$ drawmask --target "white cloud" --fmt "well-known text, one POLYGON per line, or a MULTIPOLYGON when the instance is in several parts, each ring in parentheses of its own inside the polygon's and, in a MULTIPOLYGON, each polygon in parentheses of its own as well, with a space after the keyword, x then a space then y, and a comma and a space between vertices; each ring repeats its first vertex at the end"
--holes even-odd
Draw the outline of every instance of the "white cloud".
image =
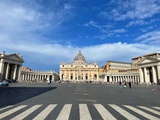
POLYGON ((120 20, 133 19, 144 19, 149 18, 156 14, 159 14, 160 12, 160 1, 158 0, 142 0, 134 1, 136 0, 119 1, 114 1, 112 0, 111 5, 115 5, 118 7, 114 8, 107 8, 107 9, 100 12, 100 15, 104 17, 110 18, 114 18, 113 19, 118 21, 120 20))
POLYGON ((83 55, 85 56, 87 62, 96 62, 101 66, 105 64, 107 60, 113 60, 127 62, 131 62, 131 59, 138 56, 154 52, 160 52, 160 49, 158 45, 137 44, 130 44, 118 42, 118 43, 96 45, 92 46, 80 47, 68 45, 69 46, 65 46, 58 44, 43 44, 35 42, 24 42, 20 44, 17 44, 16 46, 10 43, 9 42, 7 46, 2 46, 4 45, 0 44, 1 51, 6 50, 6 53, 10 53, 15 52, 19 53, 23 56, 25 61, 24 66, 30 67, 33 69, 42 69, 46 68, 49 69, 53 69, 57 71, 59 70, 59 64, 62 62, 70 63, 73 62, 74 58, 78 53, 79 50, 81 50, 83 55))
POLYGON ((116 33, 123 33, 127 31, 124 29, 117 29, 113 31, 116 33))
POLYGON ((142 43, 150 43, 155 44, 160 43, 160 31, 158 30, 154 30, 156 31, 149 32, 142 35, 141 35, 134 40, 139 41, 142 43))
POLYGON ((146 21, 141 19, 142 20, 136 20, 130 21, 128 25, 127 26, 127 27, 139 25, 146 25, 151 24, 155 22, 159 21, 159 17, 158 19, 151 19, 150 21, 146 21))
POLYGON ((113 29, 113 25, 111 23, 104 25, 100 25, 97 23, 91 20, 92 21, 88 21, 90 22, 84 24, 84 26, 89 27, 94 27, 98 29, 102 34, 99 36, 95 36, 100 39, 104 39, 108 37, 115 36, 113 35, 117 36, 121 36, 118 34, 121 34, 127 32, 125 29, 113 29))

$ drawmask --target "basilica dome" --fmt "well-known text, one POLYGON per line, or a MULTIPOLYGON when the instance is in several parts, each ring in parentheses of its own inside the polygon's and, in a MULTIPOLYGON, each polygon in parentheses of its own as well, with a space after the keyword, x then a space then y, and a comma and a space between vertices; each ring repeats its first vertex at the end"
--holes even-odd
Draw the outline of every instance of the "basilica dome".
POLYGON ((74 62, 85 62, 86 64, 86 61, 84 57, 81 52, 82 51, 79 51, 77 56, 74 58, 74 62))

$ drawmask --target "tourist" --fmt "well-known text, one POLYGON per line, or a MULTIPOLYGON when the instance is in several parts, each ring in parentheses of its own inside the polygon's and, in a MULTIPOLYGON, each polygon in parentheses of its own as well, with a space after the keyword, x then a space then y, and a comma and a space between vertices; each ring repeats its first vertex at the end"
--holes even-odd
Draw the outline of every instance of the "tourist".
POLYGON ((127 85, 127 84, 125 81, 124 86, 125 89, 127 85))
POLYGON ((128 82, 129 85, 129 88, 131 88, 131 82, 129 80, 129 84, 128 82))
POLYGON ((119 84, 119 88, 122 89, 122 84, 120 80, 119 84))

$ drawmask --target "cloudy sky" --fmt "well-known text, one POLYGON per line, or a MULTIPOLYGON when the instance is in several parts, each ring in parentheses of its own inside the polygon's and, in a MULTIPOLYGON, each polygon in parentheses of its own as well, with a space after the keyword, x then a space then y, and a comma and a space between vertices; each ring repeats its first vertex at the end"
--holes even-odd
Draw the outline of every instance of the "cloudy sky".
POLYGON ((72 63, 79 50, 80 50, 85 57, 87 62, 97 62, 101 68, 108 60, 116 61, 131 62, 131 59, 138 56, 155 52, 160 52, 160 1, 158 0, 109 0, 38 0, 0 0, 0 52, 6 51, 6 54, 19 53, 23 56, 24 61, 23 66, 28 67, 34 70, 52 70, 59 71, 59 66, 61 62, 72 63))

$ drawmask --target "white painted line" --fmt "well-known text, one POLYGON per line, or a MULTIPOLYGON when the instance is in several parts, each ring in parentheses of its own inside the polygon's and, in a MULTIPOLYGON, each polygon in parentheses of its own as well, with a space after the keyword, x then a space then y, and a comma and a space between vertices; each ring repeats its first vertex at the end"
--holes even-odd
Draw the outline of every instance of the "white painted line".
POLYGON ((80 116, 80 120, 92 120, 90 113, 86 104, 79 104, 79 108, 80 116))
POLYGON ((123 116, 129 120, 140 120, 140 119, 131 114, 125 110, 118 106, 113 104, 109 104, 109 106, 110 106, 118 112, 123 116))
POLYGON ((124 105, 125 107, 141 115, 146 118, 150 119, 151 120, 160 120, 160 118, 158 118, 149 114, 142 111, 134 107, 128 105, 124 105))
POLYGON ((56 120, 68 120, 70 115, 72 105, 70 104, 66 104, 61 111, 56 120))
POLYGON ((151 107, 158 110, 160 110, 160 107, 151 107))
POLYGON ((37 109, 41 106, 43 105, 34 105, 34 106, 28 109, 15 117, 10 120, 22 120, 26 117, 37 109))
POLYGON ((117 120, 107 109, 100 104, 94 104, 95 107, 101 116, 102 116, 103 120, 117 120))
POLYGON ((27 106, 28 105, 22 105, 20 106, 19 106, 10 110, 7 111, 1 114, 0 115, 0 119, 1 119, 19 110, 27 106))
POLYGON ((86 99, 77 99, 77 101, 81 101, 90 102, 98 102, 96 100, 86 99))
POLYGON ((0 111, 4 110, 8 108, 13 107, 13 105, 9 105, 9 106, 4 107, 0 109, 0 111))
POLYGON ((33 120, 44 120, 49 114, 57 105, 58 104, 50 104, 50 105, 46 107, 43 111, 36 116, 33 120))
POLYGON ((90 95, 87 93, 79 93, 75 92, 75 94, 86 95, 90 95))
POLYGON ((160 115, 160 112, 152 109, 150 108, 149 108, 142 106, 138 106, 138 107, 146 110, 155 114, 160 115))

